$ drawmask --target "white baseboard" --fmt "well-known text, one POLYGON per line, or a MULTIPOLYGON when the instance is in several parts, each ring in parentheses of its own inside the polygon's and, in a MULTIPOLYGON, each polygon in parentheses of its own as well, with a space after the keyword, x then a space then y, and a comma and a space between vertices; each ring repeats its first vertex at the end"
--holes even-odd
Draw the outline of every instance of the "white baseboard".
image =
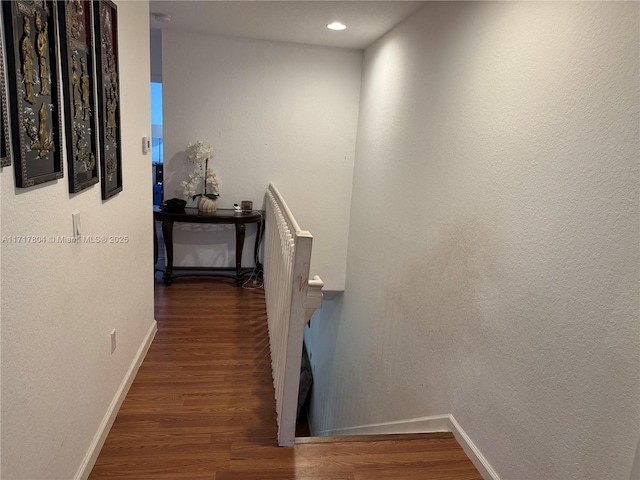
POLYGON ((312 431, 312 436, 326 436, 392 434, 451 432, 474 465, 485 480, 501 480, 489 463, 453 416, 449 414, 432 416, 383 423, 372 424, 320 431, 316 433, 312 431))
POLYGON ((452 415, 448 415, 450 424, 449 428, 464 451, 485 480, 500 480, 500 478, 480 451, 452 415))
POLYGON ((157 323, 154 319, 130 366, 107 411, 74 478, 76 480, 86 480, 89 476, 91 472, 118 412, 125 398, 141 364, 154 338, 157 331, 157 323))
POLYGON ((449 415, 439 415, 389 422, 349 427, 322 431, 313 434, 318 436, 366 435, 369 434, 393 434, 424 433, 449 432, 449 415))
POLYGON ((632 469, 631 473, 630 480, 640 480, 640 441, 639 439, 632 466, 632 469))

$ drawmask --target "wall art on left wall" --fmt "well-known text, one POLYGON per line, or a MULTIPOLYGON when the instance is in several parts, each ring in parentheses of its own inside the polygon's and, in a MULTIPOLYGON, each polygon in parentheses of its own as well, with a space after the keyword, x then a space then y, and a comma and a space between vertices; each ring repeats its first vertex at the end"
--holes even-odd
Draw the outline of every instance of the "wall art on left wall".
POLYGON ((5 69, 6 61, 4 34, 4 29, 2 25, 2 21, 0 21, 0 105, 1 109, 0 114, 0 167, 11 166, 11 152, 9 132, 8 113, 8 100, 6 82, 6 73, 5 69))
POLYGON ((60 25, 62 70, 64 82, 66 144, 67 160, 70 193, 77 193, 98 182, 98 141, 97 116, 95 92, 95 60, 93 20, 93 3, 87 0, 67 0, 57 2, 60 25))
POLYGON ((52 1, 21 1, 2 2, 4 31, 6 36, 7 70, 9 97, 13 102, 10 109, 11 135, 11 144, 14 160, 16 186, 24 188, 58 179, 63 177, 62 154, 62 108, 57 57, 58 45, 56 10, 52 1))
POLYGON ((119 75, 118 24, 116 4, 108 0, 94 1, 95 30, 96 34, 96 48, 99 119, 102 198, 105 200, 122 191, 122 155, 120 114, 119 75))

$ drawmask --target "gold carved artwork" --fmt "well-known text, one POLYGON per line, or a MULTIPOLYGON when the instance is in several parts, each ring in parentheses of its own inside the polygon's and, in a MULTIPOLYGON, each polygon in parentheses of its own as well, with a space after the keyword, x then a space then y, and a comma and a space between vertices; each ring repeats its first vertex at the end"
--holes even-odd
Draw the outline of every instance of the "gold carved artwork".
POLYGON ((73 0, 68 2, 66 6, 67 24, 72 37, 78 40, 81 36, 81 32, 82 26, 78 20, 78 16, 83 14, 83 8, 81 2, 78 0, 73 0))
POLYGON ((90 120, 91 113, 90 102, 90 79, 87 70, 87 60, 83 57, 81 60, 81 87, 82 107, 84 111, 84 120, 86 121, 90 120))
POLYGON ((30 146, 31 150, 39 150, 39 158, 44 158, 51 152, 55 150, 55 143, 51 140, 47 126, 47 121, 49 113, 49 106, 44 102, 38 112, 39 120, 39 125, 37 129, 35 128, 34 121, 29 118, 25 119, 25 126, 28 136, 31 138, 32 142, 30 146))
POLYGON ((81 60, 81 71, 79 76, 77 56, 74 54, 72 57, 72 71, 71 80, 73 93, 74 115, 74 119, 83 119, 86 121, 90 120, 91 113, 90 100, 90 79, 87 70, 87 63, 86 58, 82 57, 81 60))
POLYGON ((40 11, 36 10, 36 27, 38 31, 37 38, 37 43, 41 89, 40 93, 44 95, 50 95, 49 82, 50 77, 47 65, 48 45, 48 34, 47 30, 48 22, 43 23, 40 11))
POLYGON ((94 168, 96 163, 94 154, 90 151, 88 143, 83 141, 86 135, 85 131, 85 127, 81 124, 75 124, 75 132, 77 137, 76 148, 77 152, 76 161, 83 164, 86 171, 92 171, 94 168))
MULTIPOLYGON (((64 177, 63 112, 60 67, 65 61, 60 54, 57 11, 64 5, 53 0, 16 0, 2 2, 2 34, 6 45, 4 57, 8 63, 6 71, 7 78, 3 85, 12 101, 9 134, 13 155, 15 171, 15 184, 17 188, 28 188, 64 177)), ((69 150, 69 158, 73 158, 73 153, 69 150)))
POLYGON ((104 52, 106 52, 106 62, 104 66, 104 70, 105 76, 109 79, 109 83, 105 90, 106 102, 106 125, 105 136, 107 140, 115 140, 117 137, 117 127, 116 114, 119 100, 118 95, 118 80, 111 36, 111 16, 108 10, 105 10, 104 22, 106 27, 102 37, 102 47, 104 52))
POLYGON ((122 159, 120 141, 121 131, 120 116, 121 99, 119 95, 120 76, 118 70, 117 6, 110 1, 93 2, 98 10, 97 15, 99 20, 96 24, 97 31, 95 36, 98 41, 97 68, 99 106, 98 121, 100 140, 101 164, 103 201, 122 191, 122 159))
POLYGON ((81 90, 80 79, 78 73, 78 67, 77 56, 73 54, 72 59, 72 77, 71 79, 73 92, 74 118, 77 119, 82 118, 82 109, 81 90))
MULTIPOLYGON (((31 118, 28 117, 24 119, 24 125, 27 135, 29 136, 33 143, 38 141, 38 130, 35 126, 35 121, 31 118)), ((31 112, 32 112, 31 108, 27 109, 31 112)))
POLYGON ((35 82, 34 77, 33 63, 34 61, 34 49, 30 38, 31 28, 30 20, 27 16, 23 16, 24 20, 23 35, 20 41, 20 47, 22 59, 21 65, 23 76, 23 81, 25 85, 26 93, 24 100, 32 104, 36 104, 36 100, 33 87, 35 82))
POLYGON ((106 164, 106 172, 109 178, 107 179, 110 181, 112 180, 112 176, 116 173, 117 167, 116 157, 114 153, 107 155, 106 164))
POLYGON ((104 65, 104 69, 105 73, 109 73, 113 65, 113 51, 111 35, 112 23, 111 18, 111 14, 108 8, 104 7, 101 11, 101 15, 103 27, 103 30, 101 39, 102 45, 102 49, 105 53, 107 57, 106 60, 106 64, 104 65))
MULTIPOLYGON (((115 139, 117 130, 116 114, 118 103, 117 83, 112 82, 106 92, 106 108, 107 112, 106 129, 106 138, 110 140, 115 139)), ((116 77, 115 72, 112 72, 112 79, 116 77)))
POLYGON ((69 177, 69 193, 78 193, 99 182, 99 168, 105 171, 107 158, 98 142, 100 135, 104 141, 102 130, 102 119, 98 125, 95 118, 104 116, 96 99, 96 73, 94 67, 100 54, 94 48, 94 8, 100 8, 101 2, 94 2, 87 0, 59 0, 56 5, 60 31, 60 48, 62 56, 65 116, 66 138, 66 146, 69 177), (104 160, 100 166, 97 160, 99 150, 104 160))

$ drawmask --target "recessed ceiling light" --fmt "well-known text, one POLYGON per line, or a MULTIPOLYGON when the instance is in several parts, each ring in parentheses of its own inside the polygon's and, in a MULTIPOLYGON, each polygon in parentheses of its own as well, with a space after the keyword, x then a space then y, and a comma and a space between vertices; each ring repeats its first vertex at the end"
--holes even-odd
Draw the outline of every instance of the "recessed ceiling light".
POLYGON ((343 24, 339 22, 333 22, 329 24, 326 27, 332 30, 343 30, 347 28, 346 25, 343 24))

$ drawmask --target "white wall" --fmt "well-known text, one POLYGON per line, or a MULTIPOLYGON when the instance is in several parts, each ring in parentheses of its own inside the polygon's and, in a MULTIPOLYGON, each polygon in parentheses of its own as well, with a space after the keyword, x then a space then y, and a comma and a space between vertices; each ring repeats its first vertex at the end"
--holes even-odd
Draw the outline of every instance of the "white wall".
POLYGON ((150 32, 150 69, 151 81, 161 83, 162 81, 162 30, 158 29, 152 29, 150 32))
POLYGON ((639 210, 639 7, 638 3, 432 2, 365 51, 345 295, 314 318, 307 339, 315 370, 311 425, 315 431, 452 413, 503 479, 628 479, 640 431, 639 210))
POLYGON ((13 167, 4 167, 0 173, 2 235, 72 236, 71 211, 80 211, 83 235, 129 235, 128 244, 3 244, 1 252, 2 367, 1 417, 2 479, 67 479, 75 476, 109 406, 149 328, 153 323, 153 245, 150 178, 151 162, 141 151, 141 137, 150 134, 149 58, 148 2, 118 2, 123 160, 123 192, 103 203, 99 184, 79 194, 69 195, 66 162, 64 179, 28 189, 14 188, 13 167), (117 349, 111 355, 109 333, 114 327, 117 331, 117 349))
MULTIPOLYGON (((321 275, 328 290, 342 290, 344 286, 349 215, 360 87, 362 51, 316 47, 164 30, 163 35, 163 105, 165 144, 165 198, 182 197, 181 183, 191 170, 183 153, 189 143, 199 139, 213 145, 215 151, 213 166, 221 181, 219 208, 229 208, 243 200, 252 200, 255 208, 262 208, 266 188, 271 181, 280 189, 301 226, 314 234, 314 250, 311 273, 321 275)), ((213 235, 187 226, 175 233, 175 265, 232 265, 234 254, 223 249, 211 249, 208 245, 212 243, 233 248, 232 231, 227 236, 213 235)), ((253 246, 252 238, 245 245, 253 246)))

